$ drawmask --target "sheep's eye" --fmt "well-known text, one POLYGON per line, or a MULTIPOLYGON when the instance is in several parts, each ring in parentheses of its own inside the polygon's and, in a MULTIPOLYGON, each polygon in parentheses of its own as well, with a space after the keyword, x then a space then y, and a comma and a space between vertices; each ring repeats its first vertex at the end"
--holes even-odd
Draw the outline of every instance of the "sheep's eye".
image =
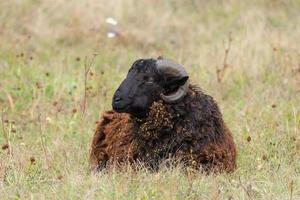
POLYGON ((145 76, 144 79, 147 84, 152 84, 154 80, 153 79, 152 77, 145 76))

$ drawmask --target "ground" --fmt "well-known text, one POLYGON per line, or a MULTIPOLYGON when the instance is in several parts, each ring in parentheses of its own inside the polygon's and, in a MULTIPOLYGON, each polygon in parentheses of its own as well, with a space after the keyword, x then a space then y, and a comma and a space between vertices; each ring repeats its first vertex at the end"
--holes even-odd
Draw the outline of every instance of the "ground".
POLYGON ((1 115, 0 128, 0 187, 1 199, 300 199, 300 11, 300 0, 295 0, 213 1, 191 0, 143 1, 125 0, 102 1, 90 0, 82 1, 0 0, 0 109, 1 115), (111 108, 112 94, 126 74, 132 62, 138 58, 156 57, 161 55, 173 59, 185 66, 193 83, 197 84, 207 93, 213 96, 221 108, 225 121, 231 129, 238 150, 237 169, 233 174, 215 174, 207 175, 184 170, 179 167, 169 168, 162 166, 160 171, 155 173, 142 169, 138 173, 127 167, 119 171, 112 169, 93 175, 89 172, 88 154, 95 124, 103 111, 111 108))

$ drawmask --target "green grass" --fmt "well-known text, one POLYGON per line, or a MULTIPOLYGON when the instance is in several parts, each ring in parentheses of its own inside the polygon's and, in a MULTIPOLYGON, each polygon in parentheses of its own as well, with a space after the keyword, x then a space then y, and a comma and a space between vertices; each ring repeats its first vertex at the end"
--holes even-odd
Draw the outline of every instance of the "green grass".
POLYGON ((140 1, 128 0, 100 1, 92 0, 82 1, 0 0, 0 109, 3 122, 0 122, 0 187, 1 199, 265 199, 300 199, 300 19, 300 0, 230 1, 198 1, 192 0, 140 1), (88 152, 95 124, 104 110, 111 109, 111 96, 125 75, 132 62, 141 57, 156 57, 160 55, 171 58, 183 64, 189 73, 192 81, 217 100, 224 116, 224 119, 232 131, 238 149, 237 170, 231 174, 208 175, 200 174, 186 174, 179 166, 171 169, 163 167, 158 173, 152 173, 144 169, 136 172, 128 168, 118 171, 113 169, 94 175, 90 174, 88 166, 88 152), (94 52, 98 54, 93 61, 87 83, 90 88, 87 99, 88 104, 86 114, 82 115, 82 105, 84 94, 84 61, 86 56, 91 62, 94 52), (110 27, 105 22, 106 17, 114 17, 118 22, 119 37, 107 39, 106 34, 110 27), (222 68, 229 35, 232 39, 227 61, 228 67, 225 72, 221 84, 217 80, 216 68, 222 68))

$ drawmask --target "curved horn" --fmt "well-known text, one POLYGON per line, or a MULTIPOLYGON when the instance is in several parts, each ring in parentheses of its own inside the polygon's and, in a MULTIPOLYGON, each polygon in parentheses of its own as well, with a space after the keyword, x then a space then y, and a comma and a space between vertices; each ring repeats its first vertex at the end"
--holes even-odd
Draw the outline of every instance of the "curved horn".
MULTIPOLYGON (((158 59, 156 62, 157 68, 159 73, 163 74, 167 74, 176 77, 184 77, 188 76, 187 72, 186 71, 183 67, 183 66, 177 63, 172 60, 166 59, 158 59)), ((184 85, 180 86, 177 91, 174 92, 168 95, 161 94, 162 99, 166 102, 169 103, 175 103, 181 100, 186 94, 188 90, 189 82, 188 80, 187 80, 184 85)))

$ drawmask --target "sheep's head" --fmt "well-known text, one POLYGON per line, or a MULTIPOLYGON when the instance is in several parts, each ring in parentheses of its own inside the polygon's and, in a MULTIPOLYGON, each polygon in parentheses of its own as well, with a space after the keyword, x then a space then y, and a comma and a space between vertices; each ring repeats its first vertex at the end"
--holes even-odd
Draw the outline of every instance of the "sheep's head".
POLYGON ((116 91, 113 98, 112 105, 114 110, 118 112, 124 112, 129 113, 135 116, 145 116, 153 102, 161 99, 165 102, 170 104, 179 102, 186 94, 188 89, 188 74, 182 66, 171 60, 165 59, 141 59, 134 62, 127 75, 127 76, 116 91))

